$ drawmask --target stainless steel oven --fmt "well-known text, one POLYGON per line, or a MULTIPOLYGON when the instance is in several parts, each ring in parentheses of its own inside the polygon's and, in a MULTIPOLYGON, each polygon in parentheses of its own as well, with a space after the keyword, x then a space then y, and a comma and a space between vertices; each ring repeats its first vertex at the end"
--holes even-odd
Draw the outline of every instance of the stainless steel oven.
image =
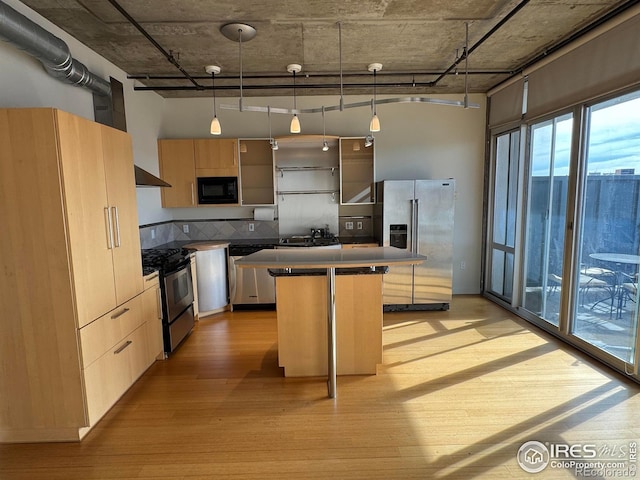
POLYGON ((168 315, 162 317, 167 319, 164 325, 164 331, 165 352, 169 353, 173 351, 192 329, 195 323, 193 307, 194 298, 190 262, 187 257, 186 262, 179 266, 176 270, 163 274, 164 298, 164 308, 168 315))
POLYGON ((181 265, 174 271, 165 274, 163 280, 166 293, 166 308, 170 318, 175 318, 189 306, 194 301, 190 262, 187 258, 186 264, 181 265))
POLYGON ((162 302, 162 315, 164 346, 165 355, 173 352, 191 331, 195 323, 193 304, 194 296, 189 255, 185 250, 175 248, 142 250, 143 267, 158 269, 160 277, 160 287, 162 302))

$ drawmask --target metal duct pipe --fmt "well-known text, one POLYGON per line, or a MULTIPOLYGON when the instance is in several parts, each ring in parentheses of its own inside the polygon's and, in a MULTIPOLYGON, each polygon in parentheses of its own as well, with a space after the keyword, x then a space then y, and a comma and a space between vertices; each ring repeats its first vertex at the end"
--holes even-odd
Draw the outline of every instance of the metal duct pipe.
POLYGON ((62 81, 78 86, 84 87, 100 95, 110 96, 111 92, 110 83, 90 72, 86 66, 73 58, 67 44, 61 39, 55 36, 4 3, 0 0, 0 38, 23 50, 39 60, 44 66, 48 73, 62 81))

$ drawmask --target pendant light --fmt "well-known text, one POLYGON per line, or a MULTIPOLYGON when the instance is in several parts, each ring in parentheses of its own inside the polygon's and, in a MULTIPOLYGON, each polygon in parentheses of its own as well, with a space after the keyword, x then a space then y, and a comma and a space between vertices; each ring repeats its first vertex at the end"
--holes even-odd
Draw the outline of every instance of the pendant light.
POLYGON ((368 71, 373 72, 374 80, 374 84, 372 104, 372 116, 369 129, 372 132, 379 132, 381 128, 379 119, 377 115, 376 106, 376 72, 382 69, 382 63, 373 63, 368 66, 368 71))
POLYGON ((327 141, 326 140, 325 116, 325 108, 326 107, 322 106, 322 112, 323 130, 323 134, 322 151, 326 152, 327 151, 329 150, 329 146, 327 141))
POLYGON ((293 74, 293 116, 291 120, 290 129, 290 133, 295 134, 300 133, 301 129, 299 119, 297 115, 296 96, 296 86, 295 82, 296 74, 300 72, 302 68, 300 64, 289 64, 287 67, 287 71, 293 74))
POLYGON ((205 71, 211 75, 212 79, 213 101, 213 117, 210 126, 210 133, 213 135, 221 135, 221 126, 219 121, 217 117, 216 102, 215 87, 215 75, 220 73, 221 69, 219 66, 213 65, 209 65, 205 67, 205 71))

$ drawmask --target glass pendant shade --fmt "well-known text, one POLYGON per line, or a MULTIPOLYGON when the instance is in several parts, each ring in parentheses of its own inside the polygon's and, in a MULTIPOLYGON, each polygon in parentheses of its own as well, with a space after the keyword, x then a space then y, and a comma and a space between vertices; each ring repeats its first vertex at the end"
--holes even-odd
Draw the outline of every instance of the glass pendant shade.
POLYGON ((217 117, 216 100, 215 83, 215 75, 220 73, 221 69, 219 66, 213 65, 205 66, 205 71, 211 75, 212 84, 213 102, 213 118, 210 124, 210 134, 215 135, 221 135, 221 126, 219 121, 217 117))
POLYGON ((299 119, 296 114, 294 114, 291 120, 290 129, 290 133, 300 133, 301 129, 299 119))
POLYGON ((214 116, 211 122, 210 127, 210 133, 213 135, 220 135, 221 133, 221 128, 220 123, 217 117, 218 116, 214 116))
POLYGON ((375 113, 372 117, 370 124, 369 130, 372 132, 379 132, 381 128, 380 126, 380 122, 378 117, 375 113))

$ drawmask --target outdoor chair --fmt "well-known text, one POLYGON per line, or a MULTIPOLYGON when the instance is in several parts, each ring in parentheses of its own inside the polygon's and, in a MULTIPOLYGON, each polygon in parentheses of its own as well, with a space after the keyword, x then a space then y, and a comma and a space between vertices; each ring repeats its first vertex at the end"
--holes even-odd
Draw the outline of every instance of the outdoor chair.
MULTIPOLYGON (((580 274, 578 291, 580 299, 580 305, 584 307, 584 299, 586 294, 591 289, 599 288, 597 289, 608 288, 610 285, 604 280, 600 279, 584 274, 580 274)), ((563 280, 561 276, 554 274, 549 274, 549 280, 551 281, 552 289, 550 293, 554 293, 557 289, 562 287, 563 280)))

